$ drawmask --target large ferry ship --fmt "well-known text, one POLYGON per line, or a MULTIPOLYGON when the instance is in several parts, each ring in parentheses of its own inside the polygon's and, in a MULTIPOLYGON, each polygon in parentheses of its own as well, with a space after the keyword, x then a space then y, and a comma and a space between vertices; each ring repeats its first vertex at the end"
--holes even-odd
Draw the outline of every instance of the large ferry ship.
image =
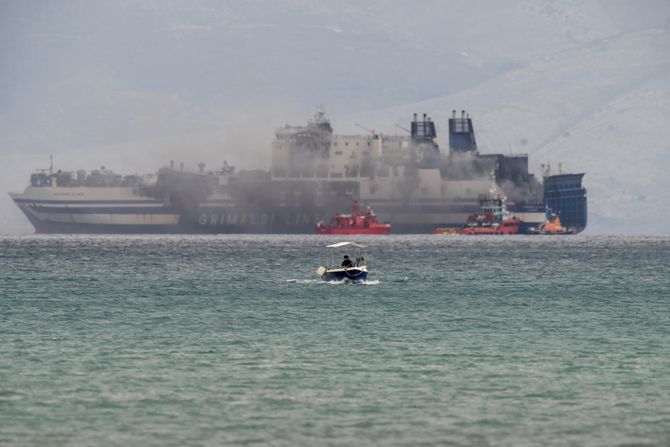
POLYGON ((380 220, 392 224, 394 233, 429 233, 436 228, 460 228, 470 214, 476 212, 493 185, 507 196, 509 210, 523 222, 519 231, 523 233, 543 223, 549 214, 558 215, 565 226, 581 232, 587 225, 587 198, 581 174, 544 175, 541 179, 528 172, 528 155, 483 154, 479 152, 471 118, 463 111, 448 118, 449 148, 445 151, 438 146, 435 122, 425 114, 421 117, 415 114, 406 135, 385 135, 371 131, 363 135, 336 135, 322 110, 318 110, 313 119, 303 126, 285 126, 278 129, 273 144, 270 170, 237 171, 225 162, 222 168, 209 171, 202 162, 192 172, 171 162, 153 175, 119 175, 105 168, 91 171, 40 171, 31 175, 30 184, 23 193, 9 193, 39 233, 313 233, 316 224, 348 206, 355 200, 374 208, 380 220))

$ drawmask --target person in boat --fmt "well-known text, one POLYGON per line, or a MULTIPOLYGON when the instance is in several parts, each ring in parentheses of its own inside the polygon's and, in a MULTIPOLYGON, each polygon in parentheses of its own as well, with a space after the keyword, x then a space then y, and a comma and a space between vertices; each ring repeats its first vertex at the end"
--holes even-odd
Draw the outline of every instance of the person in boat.
POLYGON ((351 267, 353 266, 353 262, 349 259, 348 255, 344 255, 344 259, 341 265, 342 267, 347 268, 351 267))

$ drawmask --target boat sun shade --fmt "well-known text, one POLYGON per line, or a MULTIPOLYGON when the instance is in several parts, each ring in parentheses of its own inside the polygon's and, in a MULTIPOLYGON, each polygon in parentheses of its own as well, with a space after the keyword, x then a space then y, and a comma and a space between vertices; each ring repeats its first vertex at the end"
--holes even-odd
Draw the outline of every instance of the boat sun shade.
POLYGON ((359 244, 354 242, 337 242, 339 243, 332 244, 327 246, 327 248, 337 248, 346 246, 350 246, 358 248, 366 248, 366 245, 359 244))

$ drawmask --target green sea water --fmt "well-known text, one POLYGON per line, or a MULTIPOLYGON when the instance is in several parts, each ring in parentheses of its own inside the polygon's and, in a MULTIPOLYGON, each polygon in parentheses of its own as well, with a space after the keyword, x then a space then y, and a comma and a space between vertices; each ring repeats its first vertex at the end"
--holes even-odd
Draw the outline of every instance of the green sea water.
POLYGON ((369 282, 361 285, 321 283, 312 272, 328 258, 324 246, 337 240, 315 236, 101 237, 30 236, 0 238, 0 445, 68 445, 427 446, 448 445, 479 446, 570 445, 579 446, 670 445, 670 238, 578 237, 516 237, 402 236, 358 238, 368 244, 369 282))

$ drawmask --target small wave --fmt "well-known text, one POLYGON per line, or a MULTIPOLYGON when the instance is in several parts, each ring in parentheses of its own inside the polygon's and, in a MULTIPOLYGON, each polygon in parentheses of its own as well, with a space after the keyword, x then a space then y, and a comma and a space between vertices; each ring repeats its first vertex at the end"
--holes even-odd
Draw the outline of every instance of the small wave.
POLYGON ((321 283, 322 281, 318 279, 286 279, 285 282, 290 283, 308 284, 315 283, 321 283))
POLYGON ((0 401, 13 401, 20 400, 24 398, 24 394, 10 390, 5 390, 7 391, 0 391, 0 401))
POLYGON ((368 280, 361 282, 361 284, 366 285, 376 285, 380 284, 380 281, 378 280, 368 280))
POLYGON ((325 281, 318 279, 287 279, 284 281, 288 283, 305 284, 325 284, 332 285, 351 284, 372 285, 376 285, 381 284, 379 280, 352 281, 347 280, 335 281, 325 281))
POLYGON ((378 280, 371 280, 353 281, 346 279, 342 279, 344 280, 336 281, 320 281, 321 283, 334 285, 349 284, 372 285, 376 285, 380 283, 380 281, 378 280))

